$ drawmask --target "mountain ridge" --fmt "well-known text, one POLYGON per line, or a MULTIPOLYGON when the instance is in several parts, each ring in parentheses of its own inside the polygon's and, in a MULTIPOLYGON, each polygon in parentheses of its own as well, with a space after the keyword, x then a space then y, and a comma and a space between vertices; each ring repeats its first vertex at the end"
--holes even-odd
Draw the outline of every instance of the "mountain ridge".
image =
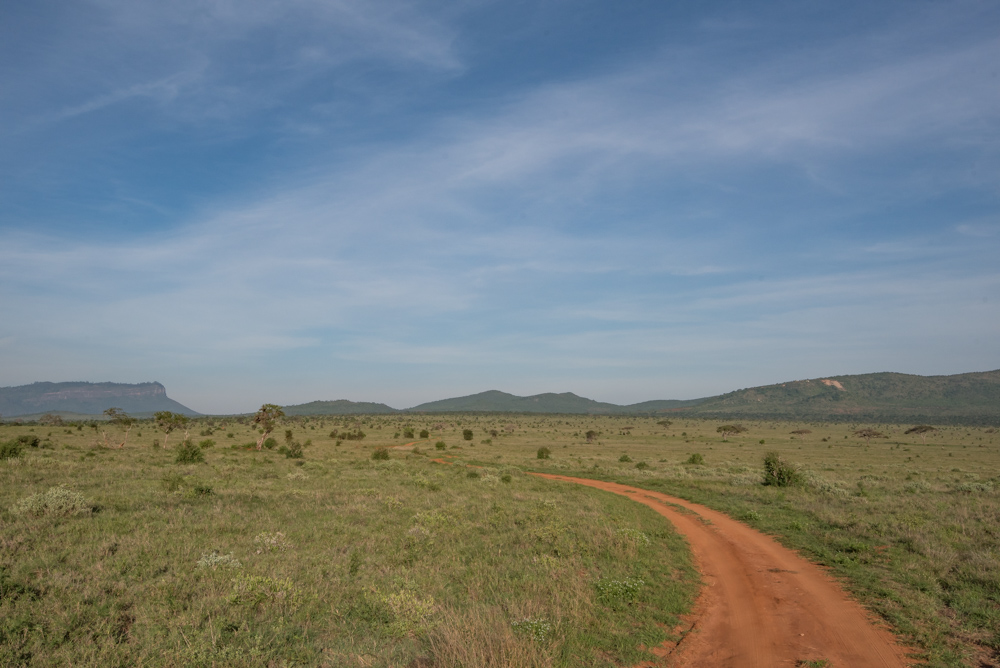
POLYGON ((52 413, 88 415, 100 415, 108 408, 115 407, 138 417, 144 414, 151 414, 157 411, 171 411, 195 417, 200 414, 168 397, 164 386, 157 381, 133 384, 107 382, 95 383, 81 381, 56 383, 44 381, 20 386, 0 387, 0 416, 15 418, 52 413))

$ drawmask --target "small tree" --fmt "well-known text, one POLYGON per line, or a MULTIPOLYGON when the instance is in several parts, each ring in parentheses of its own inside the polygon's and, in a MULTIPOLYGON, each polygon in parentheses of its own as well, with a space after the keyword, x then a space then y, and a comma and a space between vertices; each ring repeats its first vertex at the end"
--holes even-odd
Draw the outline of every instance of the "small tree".
POLYGON ((717 427, 717 433, 721 434, 724 440, 731 435, 735 435, 746 431, 746 428, 741 425, 735 424, 728 424, 717 427))
POLYGON ((159 430, 163 431, 165 435, 163 445, 164 449, 166 449, 169 436, 172 431, 182 428, 186 430, 189 420, 187 416, 181 414, 168 411, 159 411, 154 414, 154 420, 156 425, 159 430))
POLYGON ((771 485, 781 487, 785 487, 797 484, 801 481, 801 476, 795 467, 781 459, 777 452, 772 451, 767 453, 764 458, 764 485, 771 485))
POLYGON ((275 428, 279 419, 285 415, 281 407, 274 404, 263 404, 252 419, 253 423, 263 430, 257 442, 257 450, 260 451, 269 435, 275 428))
POLYGON ((870 444, 870 440, 873 438, 882 438, 886 436, 881 432, 871 428, 864 428, 854 432, 855 436, 866 439, 866 445, 870 444))
POLYGON ((589 443, 593 442, 594 439, 598 436, 598 432, 593 430, 589 430, 585 433, 586 441, 589 443))
POLYGON ((671 420, 665 419, 657 422, 657 424, 665 428, 666 428, 670 427, 673 423, 671 420))
MULTIPOLYGON (((124 431, 124 439, 118 447, 123 448, 126 444, 129 433, 136 422, 136 419, 130 416, 119 408, 112 407, 105 410, 104 415, 108 417, 110 423, 124 431)), ((107 442, 107 436, 105 432, 105 442, 107 442)))
POLYGON ((926 442, 926 435, 931 432, 938 431, 935 427, 928 425, 917 425, 903 432, 908 435, 911 434, 917 434, 921 436, 923 444, 926 442))
POLYGON ((473 430, 469 429, 464 429, 463 432, 463 439, 467 441, 469 441, 473 440, 473 430))

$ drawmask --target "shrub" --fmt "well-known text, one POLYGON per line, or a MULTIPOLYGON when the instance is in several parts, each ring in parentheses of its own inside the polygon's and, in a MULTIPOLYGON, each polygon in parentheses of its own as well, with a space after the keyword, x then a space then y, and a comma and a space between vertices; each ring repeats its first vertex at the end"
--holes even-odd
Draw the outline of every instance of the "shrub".
POLYGON ((372 460, 390 460, 390 455, 388 449, 385 447, 378 447, 372 452, 371 457, 372 460))
POLYGON ((420 431, 419 436, 421 439, 425 439, 429 438, 429 431, 426 429, 424 429, 420 431))
POLYGON ((279 452, 283 453, 287 458, 302 459, 304 456, 303 445, 297 441, 294 441, 287 445, 279 448, 279 452))
POLYGON ((11 508, 11 513, 15 515, 27 515, 35 517, 50 516, 69 516, 87 514, 91 513, 94 506, 79 493, 68 489, 64 486, 50 488, 47 492, 35 494, 20 501, 11 508))
POLYGON ((696 465, 704 465, 704 458, 702 454, 698 453, 694 453, 686 460, 685 464, 696 465))
POLYGON ((14 459, 22 456, 23 444, 16 440, 12 440, 5 442, 0 442, 0 460, 14 459))
POLYGON ((446 445, 444 441, 439 441, 435 443, 435 448, 438 450, 444 450, 446 449, 446 445))
POLYGON ((40 444, 40 439, 37 435, 31 434, 23 434, 18 436, 15 440, 24 446, 29 447, 37 448, 40 444))
POLYGON ((537 459, 549 459, 551 454, 551 450, 547 447, 542 446, 537 451, 537 459))
POLYGON ((476 479, 480 477, 480 475, 477 471, 473 470, 469 470, 466 475, 468 479, 469 478, 472 479, 476 479))
POLYGON ((274 449, 278 444, 275 438, 270 437, 264 440, 263 447, 269 449, 274 449))
POLYGON ((784 487, 795 485, 801 482, 801 476, 797 469, 792 465, 782 460, 777 452, 773 451, 766 454, 764 458, 764 479, 763 484, 784 487))
POLYGON ((204 439, 197 444, 201 449, 213 447, 216 445, 215 441, 211 439, 204 439))
POLYGON ((647 462, 643 461, 639 461, 635 466, 636 469, 641 470, 645 470, 649 468, 650 468, 650 466, 647 462))
POLYGON ((410 428, 406 428, 403 430, 403 434, 404 438, 414 438, 415 434, 414 429, 410 428))
POLYGON ((463 439, 467 441, 469 441, 473 440, 473 430, 469 429, 464 429, 463 432, 463 439))
POLYGON ((205 461, 204 454, 201 449, 189 440, 184 440, 178 447, 175 463, 182 464, 191 464, 205 461))
POLYGON ((626 454, 622 454, 624 455, 621 455, 618 461, 622 463, 631 463, 633 460, 626 454))

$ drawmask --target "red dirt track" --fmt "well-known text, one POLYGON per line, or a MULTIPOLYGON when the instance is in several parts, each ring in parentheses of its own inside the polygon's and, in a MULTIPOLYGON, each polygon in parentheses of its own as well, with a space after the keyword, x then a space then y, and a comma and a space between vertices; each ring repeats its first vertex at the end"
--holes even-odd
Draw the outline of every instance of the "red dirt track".
POLYGON ((887 630, 873 622, 871 616, 823 570, 765 535, 710 508, 659 493, 614 483, 549 474, 532 473, 543 478, 580 484, 622 495, 649 506, 668 519, 687 540, 705 584, 691 616, 691 629, 669 655, 669 665, 714 668, 792 668, 804 661, 826 660, 831 668, 902 668, 910 665, 906 653, 887 630))

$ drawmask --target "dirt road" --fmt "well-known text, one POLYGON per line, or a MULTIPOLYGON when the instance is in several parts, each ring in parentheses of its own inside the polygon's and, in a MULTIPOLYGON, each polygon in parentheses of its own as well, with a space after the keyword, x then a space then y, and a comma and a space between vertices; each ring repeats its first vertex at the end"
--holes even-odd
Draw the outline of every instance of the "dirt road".
POLYGON ((670 654, 668 665, 719 668, 768 668, 825 665, 831 668, 900 668, 911 665, 904 650, 889 632, 872 621, 871 615, 847 596, 843 589, 820 568, 770 538, 721 513, 681 499, 620 484, 534 472, 538 477, 580 484, 623 495, 651 507, 671 521, 689 543, 705 585, 691 617, 691 630, 670 654))

